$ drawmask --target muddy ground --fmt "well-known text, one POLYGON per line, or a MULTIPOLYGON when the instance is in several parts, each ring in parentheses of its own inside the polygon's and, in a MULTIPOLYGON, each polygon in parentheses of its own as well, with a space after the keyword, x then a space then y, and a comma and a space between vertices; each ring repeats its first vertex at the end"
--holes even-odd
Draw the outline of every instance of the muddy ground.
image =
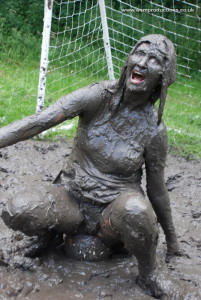
MULTIPOLYGON (((22 249, 27 239, 23 234, 8 229, 0 219, 0 299, 35 299, 39 300, 50 299, 86 299, 90 300, 103 299, 127 300, 132 299, 142 300, 154 299, 145 294, 135 283, 138 274, 136 258, 124 255, 114 256, 107 260, 100 262, 80 262, 67 258, 61 248, 46 253, 42 257, 33 259, 22 257, 22 249)), ((182 158, 169 155, 167 161, 166 176, 168 189, 170 194, 174 220, 177 230, 178 238, 181 246, 188 256, 173 258, 169 264, 165 264, 165 257, 166 247, 163 234, 161 231, 158 248, 158 262, 161 273, 176 281, 181 288, 185 287, 189 291, 197 290, 201 292, 201 182, 201 161, 187 161, 182 158)), ((71 149, 65 142, 56 143, 31 140, 0 150, 0 211, 10 195, 30 185, 40 185, 41 180, 47 185, 54 179, 62 167, 71 149)), ((201 299, 196 297, 192 295, 191 299, 201 299)))

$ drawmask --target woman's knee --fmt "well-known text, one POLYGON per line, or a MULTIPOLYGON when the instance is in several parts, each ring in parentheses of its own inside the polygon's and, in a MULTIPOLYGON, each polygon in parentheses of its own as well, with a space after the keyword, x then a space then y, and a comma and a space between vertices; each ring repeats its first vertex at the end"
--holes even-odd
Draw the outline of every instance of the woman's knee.
POLYGON ((32 235, 34 234, 39 235, 43 234, 49 230, 54 229, 61 232, 70 232, 76 229, 82 221, 83 219, 76 202, 70 198, 64 187, 50 186, 51 187, 42 186, 22 191, 9 199, 5 208, 2 213, 2 217, 7 226, 8 226, 15 230, 19 230, 28 235, 32 235))
POLYGON ((41 189, 35 188, 31 188, 27 190, 22 190, 22 191, 14 195, 9 198, 4 209, 3 208, 2 217, 6 225, 11 228, 15 230, 20 230, 26 234, 31 235, 34 233, 37 234, 42 231, 45 224, 45 220, 41 215, 45 208, 45 203, 43 197, 43 193, 41 189))
POLYGON ((141 192, 129 192, 123 194, 115 200, 106 209, 103 214, 104 219, 110 219, 110 222, 115 229, 120 232, 125 232, 125 230, 130 233, 139 231, 148 232, 152 232, 154 231, 157 235, 158 228, 155 214, 151 205, 149 202, 141 192))

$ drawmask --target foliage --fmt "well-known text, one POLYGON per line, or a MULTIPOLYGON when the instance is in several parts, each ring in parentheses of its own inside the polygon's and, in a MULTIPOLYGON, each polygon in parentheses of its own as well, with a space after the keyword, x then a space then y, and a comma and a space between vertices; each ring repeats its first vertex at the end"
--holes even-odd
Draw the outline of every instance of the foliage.
POLYGON ((0 0, 0 24, 1 32, 8 35, 12 34, 12 31, 19 31, 22 33, 37 35, 41 33, 43 26, 43 12, 44 6, 43 1, 35 0, 0 0))
POLYGON ((6 61, 9 63, 20 63, 20 60, 24 60, 28 61, 35 60, 39 60, 41 40, 41 34, 43 26, 43 10, 44 8, 43 1, 35 0, 1 0, 0 3, 0 57, 2 61, 6 61))

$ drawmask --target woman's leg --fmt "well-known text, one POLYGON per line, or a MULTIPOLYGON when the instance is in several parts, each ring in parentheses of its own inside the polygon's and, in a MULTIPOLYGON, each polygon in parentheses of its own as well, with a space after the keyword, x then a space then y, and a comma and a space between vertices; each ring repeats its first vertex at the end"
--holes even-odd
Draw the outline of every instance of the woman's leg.
POLYGON ((161 277, 161 276, 157 269, 156 260, 156 251, 158 236, 158 227, 155 214, 151 205, 140 189, 139 191, 124 192, 103 211, 101 225, 98 235, 100 237, 107 243, 111 245, 122 241, 129 252, 136 256, 138 262, 139 276, 138 282, 142 286, 151 294, 156 297, 165 297, 168 295, 167 286, 171 286, 171 282, 161 277))
MULTIPOLYGON (((14 230, 19 230, 29 236, 39 236, 38 244, 33 247, 42 249, 46 247, 47 243, 53 239, 56 233, 66 234, 71 235, 75 234, 80 225, 83 221, 83 216, 76 201, 71 196, 67 190, 62 186, 51 185, 50 187, 41 185, 40 187, 31 187, 30 189, 24 190, 13 196, 9 199, 2 213, 2 217, 6 225, 14 230)), ((26 255, 33 256, 35 251, 30 249, 32 254, 30 255, 28 249, 26 255)))
POLYGON ((129 252, 135 255, 138 261, 138 265, 140 277, 145 277, 151 274, 155 270, 156 264, 156 250, 158 234, 158 228, 155 214, 151 205, 147 199, 146 199, 141 191, 130 191, 122 194, 107 207, 102 213, 103 221, 98 235, 102 237, 105 241, 109 241, 110 237, 113 244, 119 240, 122 241, 129 252))

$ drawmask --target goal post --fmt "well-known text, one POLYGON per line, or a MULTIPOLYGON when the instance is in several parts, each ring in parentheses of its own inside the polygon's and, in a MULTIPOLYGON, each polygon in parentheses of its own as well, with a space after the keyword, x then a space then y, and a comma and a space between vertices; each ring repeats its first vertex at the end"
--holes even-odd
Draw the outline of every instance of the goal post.
POLYGON ((39 74, 38 95, 37 99, 36 112, 38 112, 42 110, 44 106, 44 102, 46 85, 46 77, 48 68, 49 50, 50 35, 51 29, 52 18, 53 0, 44 0, 44 19, 43 24, 44 22, 43 29, 43 34, 41 50, 40 72, 39 74))
POLYGON ((110 43, 108 28, 106 12, 105 5, 105 1, 103 0, 99 0, 100 11, 102 24, 103 32, 103 37, 104 45, 106 56, 108 69, 109 79, 115 79, 114 74, 112 59, 110 43))

